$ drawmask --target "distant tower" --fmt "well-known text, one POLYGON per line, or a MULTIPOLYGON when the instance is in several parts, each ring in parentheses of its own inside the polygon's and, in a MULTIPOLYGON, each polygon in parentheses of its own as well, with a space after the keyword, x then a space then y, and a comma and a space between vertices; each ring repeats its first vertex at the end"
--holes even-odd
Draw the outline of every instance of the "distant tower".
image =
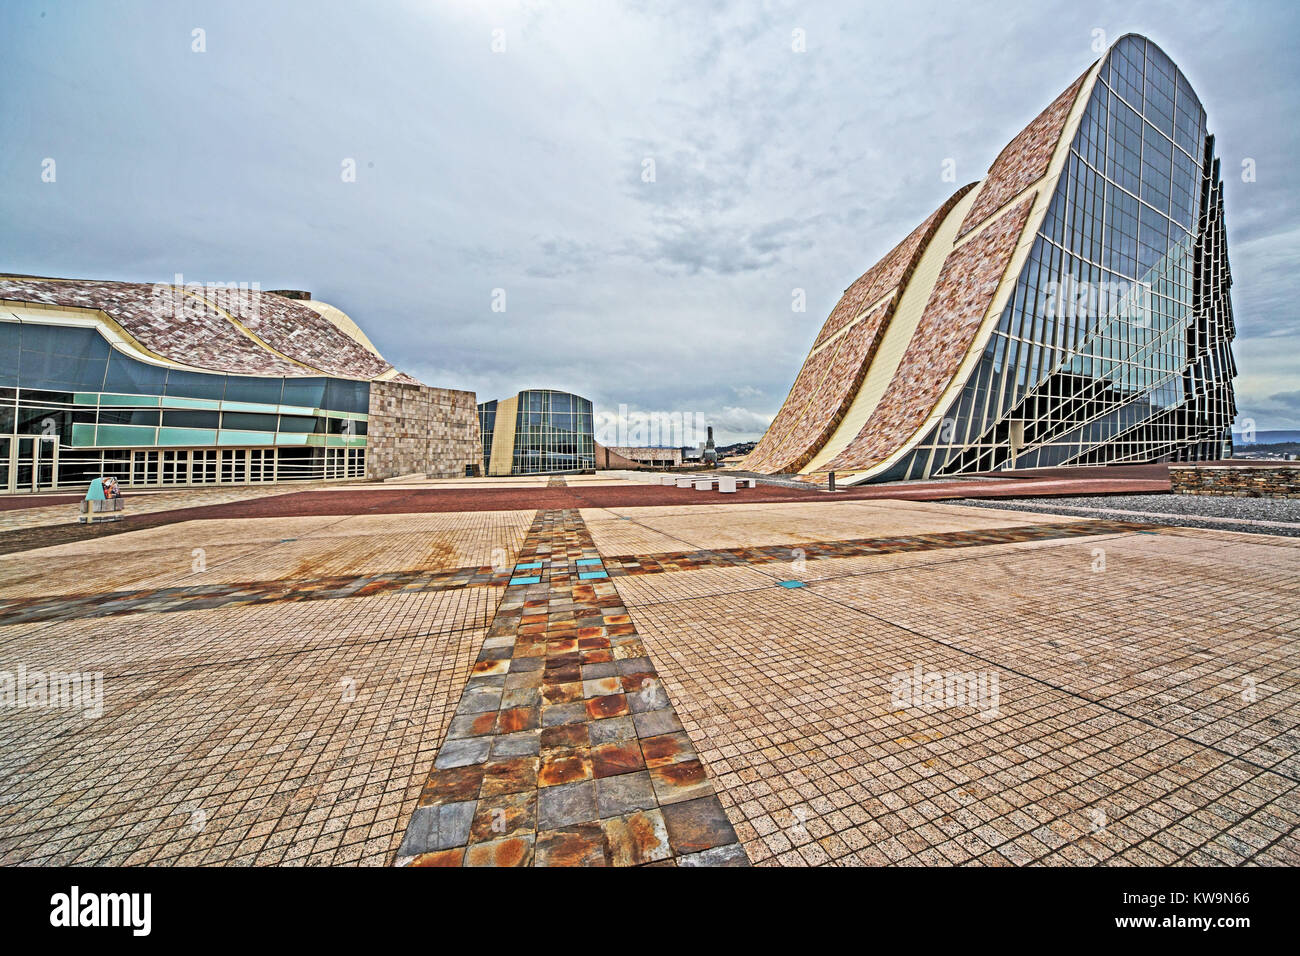
POLYGON ((717 461, 717 452, 715 446, 712 426, 708 426, 707 431, 707 441, 702 456, 704 463, 710 465, 716 465, 717 461))

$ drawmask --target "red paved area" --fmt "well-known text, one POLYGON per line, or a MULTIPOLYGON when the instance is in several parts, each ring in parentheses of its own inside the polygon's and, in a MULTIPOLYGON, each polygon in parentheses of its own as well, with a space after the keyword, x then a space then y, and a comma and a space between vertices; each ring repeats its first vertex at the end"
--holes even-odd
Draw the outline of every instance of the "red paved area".
POLYGON ((872 499, 932 501, 950 499, 1169 492, 1169 480, 1092 478, 1068 479, 1046 477, 1034 480, 1021 479, 919 483, 863 486, 832 493, 764 485, 725 496, 715 492, 654 485, 623 485, 528 488, 371 489, 301 491, 221 504, 187 508, 130 516, 124 521, 94 526, 70 524, 23 529, 0 534, 0 554, 191 520, 266 517, 342 516, 358 514, 408 514, 425 513, 796 502, 809 503, 872 499))
POLYGON ((1024 480, 943 482, 850 488, 831 494, 817 490, 794 489, 765 485, 724 496, 718 492, 649 485, 620 485, 556 488, 369 489, 353 491, 311 491, 172 511, 156 516, 176 521, 209 518, 350 515, 359 512, 381 514, 624 507, 830 501, 864 499, 940 500, 966 498, 1156 492, 1169 490, 1168 481, 1095 479, 1085 480, 1044 479, 1030 483, 1024 480))
POLYGON ((7 511, 43 507, 80 501, 84 498, 84 493, 71 493, 73 494, 13 495, 0 495, 0 511, 7 511))

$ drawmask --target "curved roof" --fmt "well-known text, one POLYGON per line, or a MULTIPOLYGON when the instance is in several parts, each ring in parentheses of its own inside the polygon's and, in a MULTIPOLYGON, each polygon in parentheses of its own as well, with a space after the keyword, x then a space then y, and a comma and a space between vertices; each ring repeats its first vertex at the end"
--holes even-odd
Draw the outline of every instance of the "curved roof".
POLYGON ((1098 69, 1095 62, 1001 150, 982 182, 961 189, 846 291, 820 332, 788 398, 743 467, 765 473, 815 471, 809 478, 817 481, 829 471, 875 474, 917 440, 956 380, 965 378, 969 354, 990 328, 989 320, 1009 291, 1005 276, 1017 274, 1026 251, 1024 237, 1033 234, 1046 210, 1061 157, 1098 69), (842 333, 846 326, 873 340, 866 347, 853 336, 842 333), (929 264, 914 277, 922 258, 929 264), (864 388, 869 373, 875 386, 864 388))
POLYGON ((746 459, 744 467, 772 473, 797 470, 807 463, 840 421, 854 393, 858 389, 897 303, 897 292, 906 282, 938 225, 970 187, 959 190, 880 261, 855 281, 844 293, 826 321, 783 406, 762 439, 746 459))
POLYGON ((149 356, 164 363, 191 369, 234 374, 299 377, 325 375, 348 379, 413 381, 384 360, 350 319, 326 303, 308 303, 265 291, 102 281, 0 275, 0 303, 48 309, 94 310, 108 320, 116 331, 149 356))

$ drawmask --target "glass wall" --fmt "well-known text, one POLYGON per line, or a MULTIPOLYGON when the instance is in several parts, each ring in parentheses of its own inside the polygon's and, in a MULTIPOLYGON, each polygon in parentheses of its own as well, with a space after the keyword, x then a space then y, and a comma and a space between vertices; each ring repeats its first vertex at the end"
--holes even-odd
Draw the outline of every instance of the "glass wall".
POLYGON ((590 401, 569 393, 547 390, 532 390, 519 393, 512 474, 532 474, 595 469, 593 408, 590 401))
POLYGON ((923 443, 880 479, 913 478, 1018 467, 1222 458, 1230 451, 1230 424, 1234 415, 1231 307, 1219 171, 1203 108, 1186 79, 1162 51, 1142 37, 1119 40, 1103 64, 1048 211, 1001 319, 969 381, 923 443))
POLYGON ((477 406, 480 423, 480 431, 482 442, 482 468, 483 474, 488 474, 490 467, 491 451, 498 401, 492 400, 477 406))
POLYGON ((141 362, 113 349, 95 329, 0 320, 0 439, 0 492, 83 485, 99 475, 115 475, 126 484, 139 486, 363 476, 368 419, 369 383, 323 377, 302 378, 257 377, 174 370, 141 362))
MULTIPOLYGON (((518 475, 593 470, 595 466, 593 408, 590 400, 564 392, 551 390, 529 390, 518 393, 513 451, 509 473, 518 475)), ((494 400, 479 404, 478 409, 483 446, 484 473, 491 473, 491 452, 499 404, 494 400)))

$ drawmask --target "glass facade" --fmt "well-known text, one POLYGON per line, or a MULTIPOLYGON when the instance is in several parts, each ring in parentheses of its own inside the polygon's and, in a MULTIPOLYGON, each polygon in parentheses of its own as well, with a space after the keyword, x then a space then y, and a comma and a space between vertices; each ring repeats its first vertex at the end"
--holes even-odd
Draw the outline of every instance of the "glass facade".
POLYGON ((139 361, 113 348, 95 328, 0 320, 0 491, 26 491, 83 485, 102 475, 113 475, 126 485, 144 486, 364 477, 370 383, 326 377, 296 378, 261 377, 185 371, 139 361))
POLYGON ((487 474, 491 456, 491 451, 498 401, 493 400, 477 405, 480 424, 480 431, 482 442, 482 457, 484 474, 487 474))
MULTIPOLYGON (((518 393, 514 437, 509 474, 521 475, 594 470, 595 460, 593 405, 589 400, 569 393, 551 390, 529 390, 518 393)), ((493 435, 497 426, 498 401, 492 401, 478 405, 484 452, 484 470, 486 474, 501 473, 505 468, 492 469, 491 452, 493 435)))
POLYGON ((1184 76, 1161 50, 1140 36, 1118 40, 1104 61, 1047 212, 1007 306, 971 377, 924 440, 877 480, 939 476, 1009 468, 1224 458, 1231 454, 1230 424, 1235 414, 1231 344, 1234 334, 1219 165, 1203 108, 1184 76))

